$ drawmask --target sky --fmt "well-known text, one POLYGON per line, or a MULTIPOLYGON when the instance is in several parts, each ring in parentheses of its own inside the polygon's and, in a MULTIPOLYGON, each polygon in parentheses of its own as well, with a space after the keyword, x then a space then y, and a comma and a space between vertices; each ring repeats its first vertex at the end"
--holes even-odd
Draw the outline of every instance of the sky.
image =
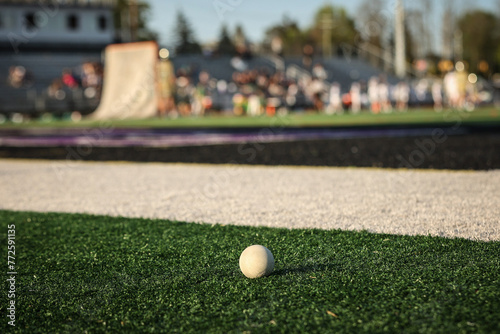
MULTIPOLYGON (((150 24, 150 28, 159 33, 161 46, 172 46, 174 38, 173 32, 175 25, 177 12, 181 10, 186 16, 191 24, 199 42, 204 43, 217 40, 220 34, 221 26, 225 23, 232 32, 237 24, 241 24, 247 37, 254 42, 261 41, 267 28, 282 21, 283 16, 286 15, 299 23, 300 27, 304 28, 311 25, 314 15, 318 8, 327 3, 344 7, 354 19, 358 10, 364 0, 218 0, 144 0, 150 3, 152 10, 150 24)), ((452 0, 456 5, 458 11, 468 8, 477 7, 489 11, 500 11, 499 4, 500 0, 452 0)), ((440 22, 445 0, 432 0, 434 7, 432 20, 436 27, 436 31, 440 31, 440 22)), ((392 12, 395 0, 386 0, 388 12, 392 12)), ((410 8, 415 1, 406 0, 406 6, 410 8)))

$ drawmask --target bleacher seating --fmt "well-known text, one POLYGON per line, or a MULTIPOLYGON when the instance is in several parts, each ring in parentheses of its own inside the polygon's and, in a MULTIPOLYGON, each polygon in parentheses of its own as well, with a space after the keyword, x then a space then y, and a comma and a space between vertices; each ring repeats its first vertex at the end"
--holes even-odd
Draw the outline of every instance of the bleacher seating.
MULTIPOLYGON (((56 112, 69 111, 65 110, 76 104, 71 98, 73 94, 67 90, 66 99, 62 101, 51 101, 47 98, 46 93, 48 87, 54 79, 61 77, 62 70, 66 68, 75 70, 84 62, 101 60, 101 56, 97 54, 41 53, 43 54, 24 54, 12 55, 0 54, 0 113, 8 114, 16 111, 30 113, 46 111, 56 112), (31 87, 17 89, 6 85, 10 66, 23 65, 35 80, 31 87)), ((360 59, 333 58, 328 60, 314 59, 313 64, 319 63, 323 65, 328 74, 327 81, 340 83, 343 91, 347 92, 354 81, 362 80, 367 81, 373 76, 378 76, 383 73, 360 59)), ((172 60, 177 71, 184 69, 193 74, 193 79, 197 81, 197 73, 203 70, 208 71, 212 77, 221 80, 231 81, 235 69, 232 65, 230 56, 212 57, 205 57, 201 55, 174 57, 172 60)), ((276 71, 276 66, 270 58, 256 56, 245 61, 248 69, 265 69, 270 72, 276 71)), ((282 59, 285 67, 295 66, 305 73, 310 73, 310 69, 303 66, 301 57, 282 59)), ((87 110, 97 106, 97 101, 85 101, 92 103, 86 105, 87 110)), ((398 80, 390 76, 386 79, 393 84, 398 80)))
MULTIPOLYGON (((219 80, 223 80, 230 81, 235 70, 231 63, 232 57, 227 56, 215 57, 206 57, 199 55, 192 55, 188 56, 177 57, 172 60, 176 70, 186 68, 193 68, 197 72, 204 70, 209 72, 211 76, 219 80)), ((273 65, 266 59, 262 57, 254 57, 246 61, 249 69, 264 68, 270 71, 274 70, 273 65)))
MULTIPOLYGON (((0 54, 0 112, 6 114, 13 112, 35 113, 36 112, 48 111, 61 112, 67 109, 68 101, 44 101, 47 103, 40 103, 40 99, 44 99, 46 94, 47 89, 54 79, 61 78, 62 70, 67 68, 75 70, 83 63, 87 61, 100 61, 100 54, 63 54, 59 53, 35 54, 26 54, 22 53, 16 55, 0 54), (33 79, 33 83, 28 86, 30 87, 16 88, 10 87, 7 82, 10 68, 18 65, 23 66, 33 79), (45 110, 37 110, 45 105, 45 110)), ((68 99, 73 95, 66 93, 68 99)))

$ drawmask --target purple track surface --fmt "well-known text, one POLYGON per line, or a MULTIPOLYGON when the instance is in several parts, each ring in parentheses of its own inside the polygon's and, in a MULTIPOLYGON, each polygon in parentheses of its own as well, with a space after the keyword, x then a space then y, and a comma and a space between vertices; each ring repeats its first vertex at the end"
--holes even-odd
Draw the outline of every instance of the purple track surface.
POLYGON ((247 143, 265 143, 307 140, 363 138, 398 137, 427 136, 432 134, 433 129, 429 128, 409 129, 302 129, 297 128, 277 129, 209 129, 205 130, 153 129, 38 129, 6 130, 0 131, 0 146, 9 147, 56 147, 86 145, 91 144, 98 147, 179 147, 247 143))

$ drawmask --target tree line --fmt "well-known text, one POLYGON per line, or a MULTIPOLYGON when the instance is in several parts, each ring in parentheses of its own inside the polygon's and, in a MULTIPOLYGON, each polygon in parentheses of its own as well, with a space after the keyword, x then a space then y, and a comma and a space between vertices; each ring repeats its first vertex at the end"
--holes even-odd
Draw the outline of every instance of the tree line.
MULTIPOLYGON (((351 17, 343 7, 327 4, 317 10, 309 27, 302 28, 292 17, 284 16, 281 21, 270 26, 266 31, 262 41, 249 43, 241 26, 230 32, 227 26, 222 25, 218 40, 210 45, 203 45, 197 40, 195 32, 185 14, 181 10, 177 14, 174 32, 174 51, 177 55, 190 54, 199 54, 208 49, 212 54, 223 55, 248 54, 252 43, 259 52, 270 52, 285 56, 300 56, 312 49, 316 55, 326 57, 352 55, 367 47, 374 52, 379 52, 381 58, 385 51, 394 49, 394 26, 392 22, 393 8, 387 8, 389 1, 383 0, 364 0, 355 18, 351 17)), ((445 0, 444 11, 440 19, 440 31, 436 31, 434 11, 436 4, 430 0, 416 0, 406 10, 405 30, 406 42, 406 57, 409 64, 425 58, 431 65, 428 71, 438 73, 437 63, 444 58, 453 61, 464 60, 469 66, 469 70, 487 76, 500 70, 500 0, 498 0, 498 14, 477 9, 466 9, 457 15, 456 4, 451 0, 445 0)), ((146 27, 150 8, 145 1, 137 1, 140 32, 137 36, 141 39, 156 39, 157 35, 146 27)), ((119 0, 118 4, 125 4, 128 0, 119 0)), ((116 18, 120 15, 118 8, 116 18)))

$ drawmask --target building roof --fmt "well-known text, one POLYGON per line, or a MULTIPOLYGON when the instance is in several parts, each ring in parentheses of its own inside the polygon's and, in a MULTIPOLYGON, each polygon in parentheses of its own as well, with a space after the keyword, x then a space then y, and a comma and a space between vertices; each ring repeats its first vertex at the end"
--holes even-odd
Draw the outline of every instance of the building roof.
POLYGON ((52 6, 60 6, 83 7, 114 7, 116 3, 116 0, 0 0, 0 4, 25 5, 32 5, 41 6, 45 5, 52 6))

